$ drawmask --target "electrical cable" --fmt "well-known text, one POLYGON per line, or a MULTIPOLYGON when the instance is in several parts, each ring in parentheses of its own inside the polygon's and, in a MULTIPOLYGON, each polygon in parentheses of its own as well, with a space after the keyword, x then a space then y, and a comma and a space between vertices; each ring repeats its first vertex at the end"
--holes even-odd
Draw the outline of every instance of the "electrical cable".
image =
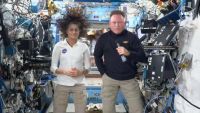
POLYGON ((196 2, 196 6, 194 11, 193 20, 194 18, 195 20, 196 16, 197 18, 200 13, 200 0, 197 0, 196 2))
POLYGON ((200 107, 199 107, 192 103, 181 94, 180 93, 179 91, 176 92, 186 101, 191 105, 196 108, 199 109, 200 109, 200 107))
POLYGON ((146 110, 150 103, 154 101, 155 99, 164 98, 166 97, 164 96, 160 96, 156 97, 150 100, 146 105, 144 109, 144 113, 146 113, 146 110))

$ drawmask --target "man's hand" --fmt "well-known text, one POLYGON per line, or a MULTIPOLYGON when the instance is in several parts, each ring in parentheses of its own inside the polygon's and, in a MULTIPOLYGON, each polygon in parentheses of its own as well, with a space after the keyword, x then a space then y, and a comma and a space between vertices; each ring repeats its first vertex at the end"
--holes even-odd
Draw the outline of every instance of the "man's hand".
POLYGON ((119 54, 120 55, 129 56, 130 55, 129 51, 125 48, 121 46, 117 47, 116 49, 119 54))

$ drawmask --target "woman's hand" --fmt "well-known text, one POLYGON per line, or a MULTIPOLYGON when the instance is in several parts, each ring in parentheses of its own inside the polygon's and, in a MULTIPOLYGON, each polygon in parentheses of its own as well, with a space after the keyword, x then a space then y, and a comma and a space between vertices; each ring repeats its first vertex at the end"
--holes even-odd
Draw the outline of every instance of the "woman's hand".
POLYGON ((77 76, 81 74, 81 72, 75 68, 68 69, 62 68, 58 69, 57 68, 56 73, 59 74, 69 76, 77 76))
POLYGON ((68 71, 69 75, 70 76, 74 77, 83 75, 83 71, 80 70, 76 68, 70 68, 72 69, 68 71))
POLYGON ((59 69, 56 71, 60 74, 74 77, 78 76, 85 75, 88 73, 88 70, 80 70, 76 68, 72 68, 70 69, 59 69))

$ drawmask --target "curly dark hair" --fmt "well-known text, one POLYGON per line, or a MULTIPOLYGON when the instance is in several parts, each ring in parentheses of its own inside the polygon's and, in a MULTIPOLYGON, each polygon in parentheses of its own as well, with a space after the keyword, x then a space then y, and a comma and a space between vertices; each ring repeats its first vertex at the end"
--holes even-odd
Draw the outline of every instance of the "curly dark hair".
POLYGON ((83 9, 80 7, 75 7, 71 8, 68 8, 67 10, 67 14, 63 16, 63 18, 58 20, 58 22, 57 20, 58 26, 61 32, 62 32, 62 36, 67 37, 66 31, 68 28, 70 24, 74 24, 78 25, 80 32, 80 33, 79 37, 87 35, 86 34, 87 28, 89 25, 84 14, 83 13, 83 9))

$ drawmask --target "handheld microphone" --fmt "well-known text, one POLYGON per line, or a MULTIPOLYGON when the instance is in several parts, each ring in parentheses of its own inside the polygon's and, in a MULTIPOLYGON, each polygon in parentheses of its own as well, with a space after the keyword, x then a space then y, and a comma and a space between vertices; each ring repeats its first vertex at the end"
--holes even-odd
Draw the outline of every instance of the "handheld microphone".
MULTIPOLYGON (((127 60, 127 58, 123 55, 121 55, 121 58, 122 62, 126 62, 127 60)), ((119 43, 117 43, 117 47, 120 47, 119 43)))

